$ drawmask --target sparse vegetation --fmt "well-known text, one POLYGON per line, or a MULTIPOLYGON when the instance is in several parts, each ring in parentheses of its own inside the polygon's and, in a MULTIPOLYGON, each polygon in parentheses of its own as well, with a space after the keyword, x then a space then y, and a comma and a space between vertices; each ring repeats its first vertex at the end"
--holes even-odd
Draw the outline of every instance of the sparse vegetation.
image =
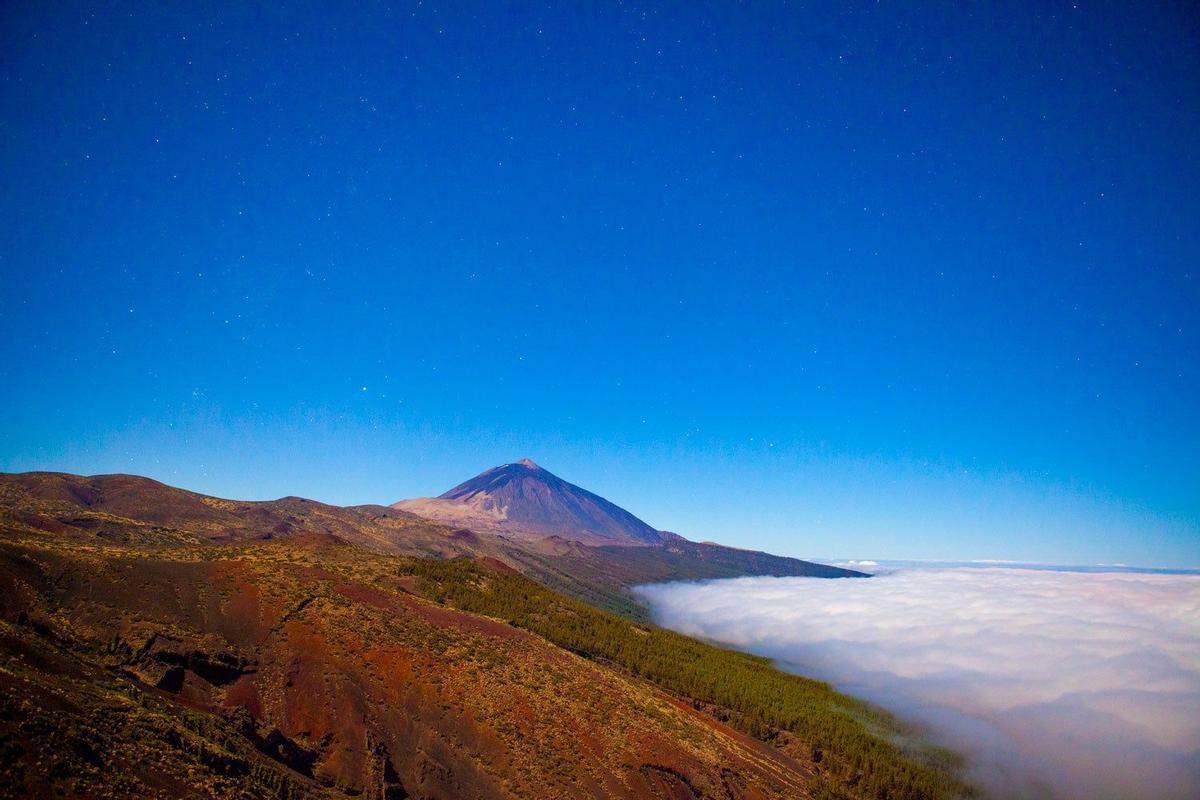
POLYGON ((838 778, 842 788, 828 787, 858 797, 905 800, 962 796, 969 789, 946 770, 933 763, 923 763, 868 728, 886 730, 896 725, 885 713, 841 695, 824 683, 781 672, 766 659, 709 645, 653 626, 638 624, 560 596, 516 573, 492 573, 472 561, 457 559, 447 561, 415 560, 402 567, 402 573, 419 576, 424 594, 434 600, 461 609, 500 618, 587 658, 614 663, 672 693, 692 700, 697 706, 712 705, 726 713, 728 723, 757 738, 771 741, 783 731, 798 736, 815 753, 822 753, 825 771, 838 778))

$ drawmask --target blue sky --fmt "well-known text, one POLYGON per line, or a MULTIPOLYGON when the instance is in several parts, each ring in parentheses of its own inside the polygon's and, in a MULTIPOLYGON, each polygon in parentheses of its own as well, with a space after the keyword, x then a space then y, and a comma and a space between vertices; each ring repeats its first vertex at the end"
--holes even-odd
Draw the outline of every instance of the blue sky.
POLYGON ((802 555, 1200 565, 1200 316, 1197 147, 1200 136, 1200 31, 1189 8, 1057 3, 931 9, 887 4, 397 5, 147 8, 12 2, 0 17, 0 461, 0 469, 138 473, 217 495, 254 498, 299 494, 337 503, 382 502, 441 491, 486 467, 526 456, 662 526, 696 537, 802 555))

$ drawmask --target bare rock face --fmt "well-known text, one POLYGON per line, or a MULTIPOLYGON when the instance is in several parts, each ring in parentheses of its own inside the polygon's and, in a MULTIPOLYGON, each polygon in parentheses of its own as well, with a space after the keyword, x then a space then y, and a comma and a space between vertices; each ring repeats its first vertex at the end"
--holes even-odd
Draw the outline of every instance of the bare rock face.
POLYGON ((451 525, 527 539, 536 539, 551 536, 598 545, 658 545, 664 541, 664 535, 629 512, 602 498, 554 475, 527 458, 490 469, 435 498, 420 498, 398 502, 391 506, 451 525))

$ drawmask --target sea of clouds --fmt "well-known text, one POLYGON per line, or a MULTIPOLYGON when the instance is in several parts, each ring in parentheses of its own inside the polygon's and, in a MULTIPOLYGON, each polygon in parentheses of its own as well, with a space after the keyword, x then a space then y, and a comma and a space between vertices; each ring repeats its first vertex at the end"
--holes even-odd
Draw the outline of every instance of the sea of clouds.
POLYGON ((777 659, 783 668, 831 681, 838 688, 889 709, 968 757, 972 778, 999 798, 1194 800, 1200 797, 1200 576, 1039 571, 1005 568, 903 569, 867 579, 753 578, 644 586, 638 590, 662 625, 777 659))

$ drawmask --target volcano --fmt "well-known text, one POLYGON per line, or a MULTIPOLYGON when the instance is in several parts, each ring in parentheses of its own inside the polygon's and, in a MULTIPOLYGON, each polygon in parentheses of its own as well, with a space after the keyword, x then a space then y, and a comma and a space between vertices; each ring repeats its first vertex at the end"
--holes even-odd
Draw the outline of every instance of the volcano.
POLYGON ((603 498, 562 479, 527 458, 490 469, 462 483, 437 497, 398 501, 391 506, 446 524, 523 539, 538 539, 553 536, 593 545, 658 545, 673 537, 657 530, 631 513, 603 498))

